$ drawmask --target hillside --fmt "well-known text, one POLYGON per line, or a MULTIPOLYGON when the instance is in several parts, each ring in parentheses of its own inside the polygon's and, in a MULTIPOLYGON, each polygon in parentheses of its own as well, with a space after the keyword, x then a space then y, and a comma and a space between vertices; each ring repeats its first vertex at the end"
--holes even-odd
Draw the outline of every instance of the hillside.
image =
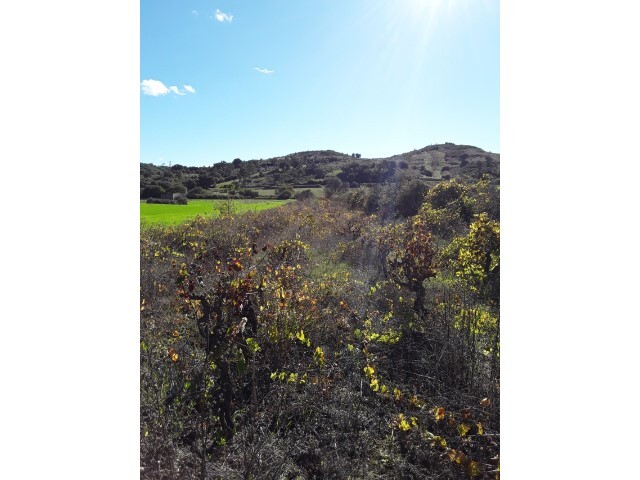
POLYGON ((221 162, 208 167, 188 167, 177 164, 170 167, 141 164, 140 177, 141 198, 155 197, 165 193, 185 193, 191 198, 261 197, 273 199, 287 190, 290 194, 307 189, 320 196, 323 188, 333 176, 351 188, 394 182, 400 174, 414 178, 432 186, 443 180, 457 178, 473 180, 488 174, 495 183, 499 183, 500 154, 487 152, 475 146, 446 143, 430 146, 385 158, 361 158, 359 154, 346 154, 330 150, 298 152, 283 156, 266 159, 252 160, 235 159, 231 162, 221 162))

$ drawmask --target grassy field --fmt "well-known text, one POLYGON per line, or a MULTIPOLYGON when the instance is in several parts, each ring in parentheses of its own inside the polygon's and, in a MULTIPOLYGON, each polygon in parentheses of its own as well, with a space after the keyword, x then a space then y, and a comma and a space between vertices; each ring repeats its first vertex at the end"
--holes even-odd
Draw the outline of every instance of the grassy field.
MULTIPOLYGON (((218 205, 226 200, 190 200, 188 205, 156 204, 148 204, 143 201, 140 204, 140 217, 142 224, 162 224, 167 225, 180 223, 193 218, 199 215, 204 216, 218 215, 218 205)), ((288 201, 274 200, 234 200, 233 203, 236 213, 242 213, 248 211, 257 211, 277 207, 288 201)))

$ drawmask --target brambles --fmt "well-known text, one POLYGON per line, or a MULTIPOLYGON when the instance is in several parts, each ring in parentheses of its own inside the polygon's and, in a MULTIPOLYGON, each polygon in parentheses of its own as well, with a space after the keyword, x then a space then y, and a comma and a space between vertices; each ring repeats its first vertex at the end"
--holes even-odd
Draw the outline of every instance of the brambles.
POLYGON ((496 286, 499 275, 499 224, 492 213, 479 211, 494 204, 490 183, 479 186, 459 183, 432 190, 418 213, 394 224, 354 208, 338 198, 293 202, 271 211, 233 215, 232 207, 217 218, 200 218, 180 226, 146 228, 141 235, 140 363, 141 381, 141 460, 145 478, 431 478, 495 478, 499 457, 499 312, 496 286), (466 205, 470 209, 468 221, 458 208, 466 205), (438 225, 430 222, 434 211, 440 216, 438 225))

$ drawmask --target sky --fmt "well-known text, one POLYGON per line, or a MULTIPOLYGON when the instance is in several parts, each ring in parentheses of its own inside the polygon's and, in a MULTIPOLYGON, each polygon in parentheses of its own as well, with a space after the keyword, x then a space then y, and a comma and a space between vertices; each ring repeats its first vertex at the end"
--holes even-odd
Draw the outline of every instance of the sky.
POLYGON ((498 0, 306 0, 274 0, 270 2, 241 0, 140 0, 140 162, 201 166, 239 158, 246 160, 275 157, 299 151, 329 149, 345 153, 359 153, 364 157, 384 157, 443 142, 473 145, 491 152, 499 152, 500 110, 500 30, 498 0))

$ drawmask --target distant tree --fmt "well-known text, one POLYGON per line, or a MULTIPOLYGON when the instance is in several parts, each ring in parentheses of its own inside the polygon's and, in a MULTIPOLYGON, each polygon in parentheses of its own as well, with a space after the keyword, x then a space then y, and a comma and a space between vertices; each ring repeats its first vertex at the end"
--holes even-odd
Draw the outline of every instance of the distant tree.
POLYGON ((343 181, 336 177, 330 177, 326 180, 324 188, 325 195, 329 198, 335 194, 343 191, 347 188, 343 181))
POLYGON ((236 167, 240 166, 242 164, 242 160, 239 158, 235 158, 232 163, 233 166, 236 167))
POLYGON ((172 184, 174 185, 170 185, 166 190, 166 193, 175 193, 186 194, 188 189, 183 185, 177 184, 172 184))
POLYGON ((302 201, 307 200, 314 197, 314 195, 312 191, 308 189, 301 191, 294 194, 294 198, 297 200, 302 201))
POLYGON ((188 199, 186 195, 182 194, 179 194, 174 196, 174 200, 176 204, 183 205, 187 205, 188 203, 188 199))
POLYGON ((407 217, 415 215, 419 210, 424 198, 427 188, 426 184, 416 179, 413 179, 407 176, 399 180, 396 208, 397 214, 403 217, 407 217))
POLYGON ((215 187, 217 178, 208 173, 209 174, 203 174, 199 176, 197 181, 197 185, 203 188, 211 188, 215 187))
POLYGON ((282 200, 292 198, 294 195, 294 191, 293 187, 289 186, 284 186, 286 187, 280 187, 276 188, 276 198, 282 200))
POLYGON ((247 189, 243 189, 239 191, 240 195, 246 198, 256 198, 259 196, 259 192, 256 190, 247 189))
POLYGON ((162 196, 165 192, 165 189, 158 185, 150 185, 143 189, 143 190, 141 194, 141 198, 145 199, 146 198, 158 198, 162 196))
POLYGON ((202 187, 198 186, 196 186, 188 191, 187 196, 190 198, 198 198, 198 196, 202 195, 206 192, 205 191, 202 187))
POLYGON ((289 160, 287 159, 283 159, 278 163, 278 167, 283 171, 285 171, 289 170, 290 166, 289 160))
POLYGON ((398 165, 400 169, 408 169, 409 166, 407 162, 403 160, 401 160, 398 165))

